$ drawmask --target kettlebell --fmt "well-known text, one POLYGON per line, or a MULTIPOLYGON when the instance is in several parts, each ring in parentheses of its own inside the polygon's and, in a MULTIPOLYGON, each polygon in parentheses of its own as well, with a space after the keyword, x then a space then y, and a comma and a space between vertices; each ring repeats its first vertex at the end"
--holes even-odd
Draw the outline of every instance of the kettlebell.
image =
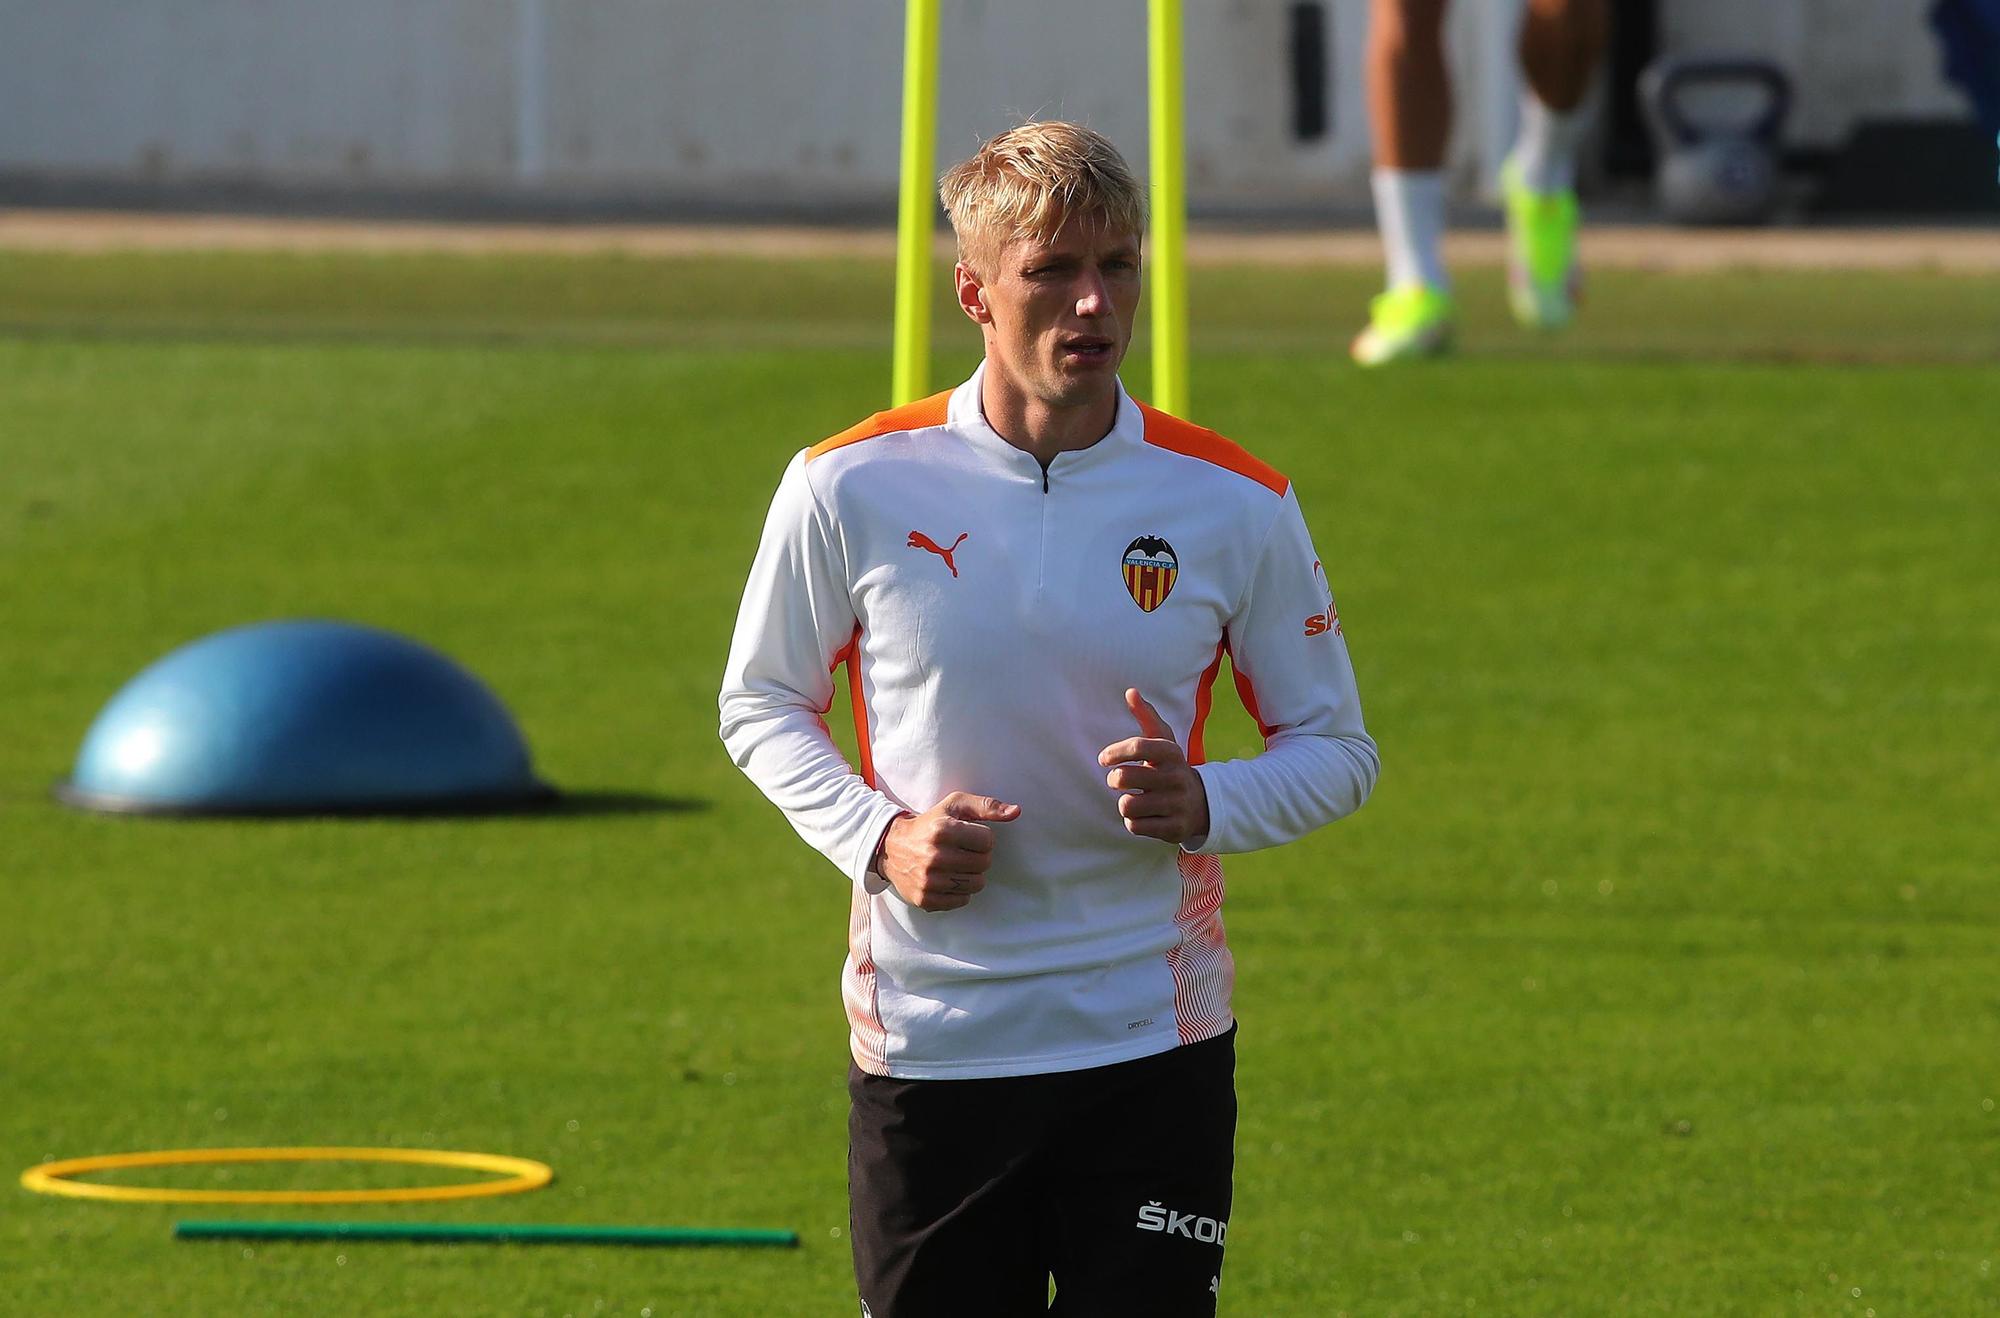
POLYGON ((1752 57, 1717 58, 1669 57, 1655 61, 1640 75, 1639 94, 1659 155, 1656 182, 1658 200, 1669 219, 1689 225, 1748 225, 1770 220, 1779 202, 1778 140, 1793 97, 1790 78, 1773 63, 1752 57), (1690 118, 1681 102, 1684 92, 1697 85, 1749 85, 1763 93, 1762 107, 1745 121, 1727 124, 1701 124, 1690 118))

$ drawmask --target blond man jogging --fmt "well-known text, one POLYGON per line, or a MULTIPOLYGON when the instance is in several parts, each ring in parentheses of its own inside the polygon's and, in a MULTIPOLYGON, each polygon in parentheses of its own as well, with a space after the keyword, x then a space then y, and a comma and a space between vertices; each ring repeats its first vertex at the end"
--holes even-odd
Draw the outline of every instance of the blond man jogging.
POLYGON ((734 761, 853 885, 843 992, 851 1033, 849 1182, 855 1267, 864 1315, 895 1318, 1043 1313, 1082 1315, 1214 1314, 1228 1233, 1235 1116, 1231 954, 1223 934, 1221 854, 1283 844, 1359 808, 1378 774, 1326 576, 1287 478, 1220 436, 1133 402, 1117 378, 1140 298, 1143 201, 1125 162, 1102 136, 1050 121, 1002 133, 944 176, 941 192, 958 239, 957 300, 984 340, 984 363, 956 390, 876 415, 798 454, 783 473, 749 577, 721 691, 721 735, 734 761), (1203 725, 1224 655, 1266 739, 1263 754, 1205 763, 1203 725), (821 721, 844 665, 855 711, 859 765, 846 762, 821 721))

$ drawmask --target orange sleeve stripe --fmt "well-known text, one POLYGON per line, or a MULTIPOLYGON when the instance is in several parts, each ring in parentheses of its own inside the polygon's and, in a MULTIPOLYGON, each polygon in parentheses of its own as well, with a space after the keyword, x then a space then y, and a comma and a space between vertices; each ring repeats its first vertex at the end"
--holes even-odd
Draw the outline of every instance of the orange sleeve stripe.
POLYGON ((1233 653, 1231 657, 1233 679, 1239 698, 1247 712, 1256 724, 1261 735, 1267 743, 1278 729, 1265 721, 1260 710, 1252 682, 1241 669, 1236 668, 1233 653))
POLYGON ((1211 707, 1213 686, 1227 650, 1228 643, 1226 635, 1217 645, 1214 659, 1198 678, 1194 714, 1187 747, 1187 758, 1190 765, 1199 765, 1206 762, 1205 726, 1211 707))
POLYGON ((1226 632, 1217 645, 1214 659, 1198 678, 1194 715, 1187 747, 1187 758, 1190 766, 1206 763, 1205 726, 1212 707, 1212 689, 1225 656, 1230 659, 1233 679, 1239 698, 1267 744, 1278 728, 1264 722, 1250 678, 1236 665, 1229 637, 1226 632))
POLYGON ((873 759, 869 717, 861 671, 859 649, 860 632, 857 625, 854 644, 847 652, 846 663, 851 707, 855 728, 860 775, 870 788, 878 787, 873 759))
MULTIPOLYGON (((858 620, 848 641, 834 655, 829 666, 829 674, 837 672, 842 666, 846 666, 851 708, 856 733, 858 754, 861 761, 859 772, 869 786, 876 787, 868 715, 860 668, 860 652, 863 630, 858 620)), ((831 708, 834 697, 830 692, 826 706, 821 708, 820 727, 827 728, 824 716, 831 708)))
POLYGON ((1282 497, 1290 487, 1288 478, 1223 436, 1141 403, 1139 407, 1144 421, 1144 437, 1147 443, 1219 466, 1259 483, 1282 497))
POLYGON ((843 431, 811 447, 806 454, 808 462, 836 449, 881 435, 942 425, 947 420, 949 399, 952 391, 947 390, 927 398, 874 414, 843 431))

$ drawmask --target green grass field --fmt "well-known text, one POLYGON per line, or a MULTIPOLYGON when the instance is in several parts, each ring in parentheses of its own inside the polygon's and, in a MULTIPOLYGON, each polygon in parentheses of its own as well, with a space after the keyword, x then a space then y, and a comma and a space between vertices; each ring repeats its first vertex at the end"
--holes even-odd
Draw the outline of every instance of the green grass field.
MULTIPOLYGON (((175 1208, 80 1203, 0 1189, 0 1310, 25 1313, 845 1315, 843 883, 728 764, 714 736, 716 686, 743 571, 784 459, 883 402, 889 271, 872 263, 249 255, 0 256, 0 1094, 0 1161, 215 1144, 393 1144, 507 1152, 551 1161, 557 1184, 516 1198, 337 1213, 374 1219, 777 1226, 801 1231, 798 1252, 171 1242, 175 1208), (584 795, 555 815, 451 821, 167 822, 83 816, 48 800, 96 710, 127 677, 174 645, 233 623, 286 616, 337 616, 408 631, 466 662, 511 704, 550 779, 584 795)), ((1448 366, 1364 376, 1339 351, 1372 278, 1359 271, 1200 271, 1193 410, 1294 477, 1337 591, 1385 777, 1363 814, 1286 850, 1234 858, 1226 913, 1240 969, 1242 1119, 1225 1314, 1978 1314, 2000 1308, 2000 828, 1999 571, 2000 281, 1926 275, 1598 276, 1585 325, 1547 346, 1505 327, 1493 273, 1465 276, 1466 353, 1448 366)), ((159 1173, 163 1183, 235 1186, 404 1184, 408 1172, 270 1167, 159 1173)), ((1246 754, 1255 733, 1226 701, 1215 750, 1246 754)), ((970 332, 947 326, 938 383, 970 366, 970 332)))

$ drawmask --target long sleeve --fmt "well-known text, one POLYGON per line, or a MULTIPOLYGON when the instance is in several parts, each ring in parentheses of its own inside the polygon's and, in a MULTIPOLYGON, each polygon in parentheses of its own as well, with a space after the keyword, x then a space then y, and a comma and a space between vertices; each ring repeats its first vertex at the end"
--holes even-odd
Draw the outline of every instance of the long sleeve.
POLYGON ((1210 854, 1249 851, 1287 843, 1360 808, 1380 773, 1378 750, 1364 728, 1352 666, 1326 579, 1294 492, 1288 489, 1264 544, 1248 590, 1228 624, 1227 639, 1240 690, 1265 737, 1266 751, 1251 758, 1200 765, 1210 811, 1210 832, 1194 850, 1210 854))
POLYGON ((833 668, 859 635, 840 545, 810 485, 803 452, 789 464, 771 506, 743 596, 719 698, 720 736, 733 761, 781 811, 798 834, 854 880, 877 892, 885 885, 866 873, 876 840, 901 807, 857 775, 830 737, 823 717, 834 699, 833 668))

